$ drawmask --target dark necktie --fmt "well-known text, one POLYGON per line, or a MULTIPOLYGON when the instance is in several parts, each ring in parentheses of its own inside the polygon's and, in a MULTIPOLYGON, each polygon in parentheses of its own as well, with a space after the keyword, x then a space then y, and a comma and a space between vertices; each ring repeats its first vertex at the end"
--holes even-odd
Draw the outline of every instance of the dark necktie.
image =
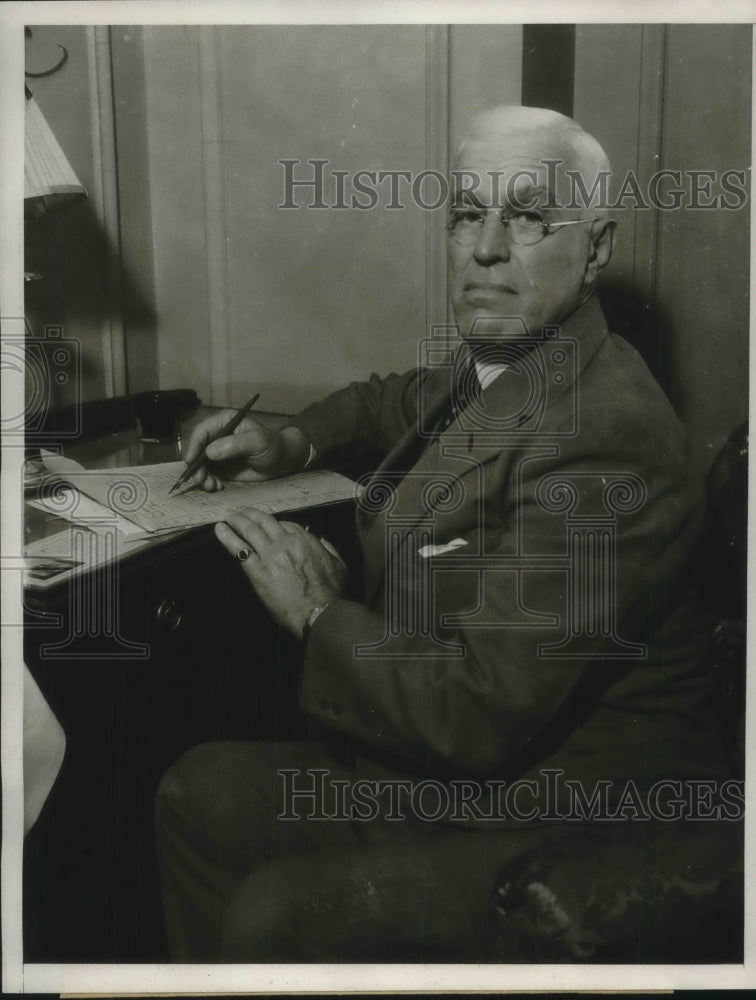
POLYGON ((453 374, 451 389, 433 422, 423 422, 423 432, 415 434, 414 438, 391 465, 390 469, 384 469, 375 475, 391 481, 394 488, 416 464, 423 452, 429 447, 436 444, 439 437, 473 400, 479 397, 482 390, 473 359, 466 359, 453 374))
POLYGON ((470 358, 454 379, 451 392, 441 412, 433 431, 434 435, 441 435, 461 413, 475 400, 480 398, 482 389, 474 363, 470 358))

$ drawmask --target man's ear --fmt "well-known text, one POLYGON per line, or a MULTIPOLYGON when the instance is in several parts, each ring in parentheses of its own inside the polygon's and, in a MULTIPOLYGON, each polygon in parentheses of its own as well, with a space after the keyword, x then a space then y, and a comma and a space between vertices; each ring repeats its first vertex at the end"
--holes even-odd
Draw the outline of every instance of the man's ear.
POLYGON ((608 263, 614 250, 616 223, 612 221, 606 221, 596 227, 591 235, 592 243, 592 249, 587 261, 585 276, 585 285, 589 286, 594 284, 600 272, 608 263))

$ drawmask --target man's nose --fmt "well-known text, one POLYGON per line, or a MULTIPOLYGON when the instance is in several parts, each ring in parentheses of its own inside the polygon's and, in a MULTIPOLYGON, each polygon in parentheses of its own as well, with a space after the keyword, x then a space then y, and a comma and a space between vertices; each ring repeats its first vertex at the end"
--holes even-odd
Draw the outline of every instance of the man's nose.
POLYGON ((474 246, 474 256, 477 263, 488 266, 497 261, 508 261, 511 254, 511 245, 507 228, 501 221, 500 215, 495 212, 489 212, 486 217, 474 246))

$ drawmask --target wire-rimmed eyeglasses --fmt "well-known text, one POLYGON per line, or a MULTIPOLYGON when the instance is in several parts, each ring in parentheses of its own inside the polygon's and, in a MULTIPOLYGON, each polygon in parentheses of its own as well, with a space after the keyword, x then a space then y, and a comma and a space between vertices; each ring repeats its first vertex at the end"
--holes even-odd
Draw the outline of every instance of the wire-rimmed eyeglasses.
MULTIPOLYGON (((540 242, 558 228, 597 221, 595 218, 555 222, 546 221, 538 212, 531 211, 509 212, 503 209, 497 210, 500 223, 507 231, 512 242, 520 246, 531 246, 540 242)), ((447 230, 454 241, 463 246, 470 246, 477 242, 486 219, 488 210, 471 206, 462 206, 450 209, 447 230)))

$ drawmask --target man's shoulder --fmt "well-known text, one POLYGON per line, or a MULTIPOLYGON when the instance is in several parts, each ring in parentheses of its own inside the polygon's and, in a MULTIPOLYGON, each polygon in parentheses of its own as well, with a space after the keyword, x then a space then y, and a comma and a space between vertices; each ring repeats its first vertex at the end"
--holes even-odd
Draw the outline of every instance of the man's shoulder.
POLYGON ((579 381, 580 400, 588 405, 599 406, 606 411, 608 416, 614 414, 620 420, 640 419, 643 424, 662 419, 682 432, 682 427, 669 400, 638 351, 623 337, 617 334, 608 333, 595 353, 581 373, 579 381))
MULTIPOLYGON (((558 445, 557 462, 607 467, 612 465, 672 478, 676 482, 686 478, 688 448, 684 429, 671 404, 639 353, 627 340, 604 330, 585 341, 575 338, 574 378, 552 386, 554 372, 545 366, 548 384, 542 386, 544 396, 537 431, 533 439, 523 437, 523 447, 551 442, 558 445)), ((501 393, 507 387, 502 382, 501 393)))

